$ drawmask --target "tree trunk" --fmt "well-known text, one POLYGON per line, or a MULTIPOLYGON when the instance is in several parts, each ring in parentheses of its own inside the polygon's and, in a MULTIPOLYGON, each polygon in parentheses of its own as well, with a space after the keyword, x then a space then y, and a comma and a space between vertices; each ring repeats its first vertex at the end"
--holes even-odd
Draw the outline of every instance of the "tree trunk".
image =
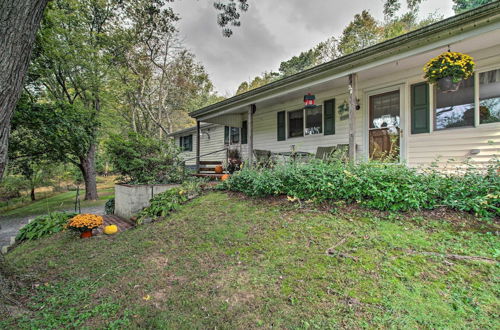
POLYGON ((86 157, 80 157, 80 167, 84 179, 85 187, 85 200, 97 200, 98 198, 96 182, 95 156, 96 152, 96 144, 92 143, 87 153, 86 157))
POLYGON ((31 188, 30 197, 31 197, 31 201, 35 201, 36 199, 35 192, 35 188, 33 187, 31 188))
POLYGON ((24 77, 27 70, 31 53, 35 39, 35 36, 40 24, 44 10, 49 0, 0 0, 0 111, 0 178, 2 178, 4 172, 7 164, 8 140, 10 133, 10 121, 22 89, 24 77))

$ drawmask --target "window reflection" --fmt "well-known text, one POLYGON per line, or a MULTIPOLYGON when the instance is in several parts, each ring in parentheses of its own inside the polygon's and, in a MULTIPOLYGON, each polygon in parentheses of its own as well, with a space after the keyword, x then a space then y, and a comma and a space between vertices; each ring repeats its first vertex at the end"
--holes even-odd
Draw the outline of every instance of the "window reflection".
POLYGON ((500 69, 489 71, 488 72, 480 73, 479 77, 480 81, 479 83, 480 85, 479 89, 480 91, 480 123, 482 124, 496 122, 500 122, 500 69))
POLYGON ((472 77, 464 81, 463 81, 458 91, 449 93, 443 93, 435 86, 435 92, 436 106, 434 120, 436 130, 441 130, 455 127, 472 126, 474 125, 474 77, 472 77))

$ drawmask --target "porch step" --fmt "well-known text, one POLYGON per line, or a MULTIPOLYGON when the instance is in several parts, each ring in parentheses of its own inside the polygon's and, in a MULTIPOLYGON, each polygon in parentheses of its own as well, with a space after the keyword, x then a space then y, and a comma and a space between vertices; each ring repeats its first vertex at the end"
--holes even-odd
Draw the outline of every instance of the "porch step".
POLYGON ((221 178, 224 174, 206 173, 195 173, 191 175, 197 177, 205 177, 217 179, 221 178))
POLYGON ((200 161, 199 164, 202 165, 222 165, 222 162, 220 161, 200 161))
POLYGON ((213 172, 215 171, 215 167, 200 167, 199 170, 201 172, 213 172))

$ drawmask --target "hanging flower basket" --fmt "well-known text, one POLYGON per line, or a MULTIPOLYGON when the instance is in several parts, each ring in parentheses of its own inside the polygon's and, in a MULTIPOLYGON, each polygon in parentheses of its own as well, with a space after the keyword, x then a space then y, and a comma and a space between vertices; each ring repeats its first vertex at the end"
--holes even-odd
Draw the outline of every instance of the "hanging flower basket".
POLYGON ((456 52, 446 52, 431 60, 424 66, 425 77, 430 84, 437 83, 440 91, 445 93, 454 92, 458 90, 462 81, 471 77, 474 72, 474 63, 473 58, 468 55, 456 52))
POLYGON ((461 80, 458 82, 454 82, 452 78, 450 77, 446 77, 439 79, 437 82, 439 90, 444 93, 453 92, 457 91, 459 88, 463 80, 461 80))

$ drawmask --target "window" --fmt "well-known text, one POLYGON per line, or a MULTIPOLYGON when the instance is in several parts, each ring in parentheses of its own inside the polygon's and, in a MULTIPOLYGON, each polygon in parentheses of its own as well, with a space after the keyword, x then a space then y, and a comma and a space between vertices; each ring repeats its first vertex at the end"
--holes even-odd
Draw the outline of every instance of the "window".
POLYGON ((435 101, 434 125, 436 130, 440 130, 457 127, 472 126, 474 125, 474 112, 475 108, 474 101, 474 77, 472 77, 464 81, 463 81, 458 91, 450 93, 442 93, 436 86, 434 90, 435 101))
POLYGON ((323 107, 319 106, 313 109, 305 109, 306 119, 305 135, 311 135, 320 134, 322 133, 323 117, 322 108, 323 107))
POLYGON ((304 110, 302 109, 300 110, 299 110, 288 112, 288 135, 290 138, 303 136, 304 122, 304 110))
POLYGON ((370 97, 370 128, 382 128, 394 126, 399 127, 400 123, 400 95, 399 90, 390 92, 373 96, 370 97))
POLYGON ((231 127, 231 141, 230 139, 231 144, 238 144, 240 141, 240 129, 236 127, 231 127))
POLYGON ((181 136, 180 139, 180 147, 182 151, 192 151, 192 135, 188 135, 190 136, 181 136))
POLYGON ((481 73, 480 72, 479 79, 480 109, 480 123, 483 124, 487 123, 500 122, 500 69, 490 71, 481 73))
POLYGON ((224 143, 225 145, 232 144, 236 144, 240 143, 240 128, 236 127, 233 127, 225 126, 224 137, 224 143))

